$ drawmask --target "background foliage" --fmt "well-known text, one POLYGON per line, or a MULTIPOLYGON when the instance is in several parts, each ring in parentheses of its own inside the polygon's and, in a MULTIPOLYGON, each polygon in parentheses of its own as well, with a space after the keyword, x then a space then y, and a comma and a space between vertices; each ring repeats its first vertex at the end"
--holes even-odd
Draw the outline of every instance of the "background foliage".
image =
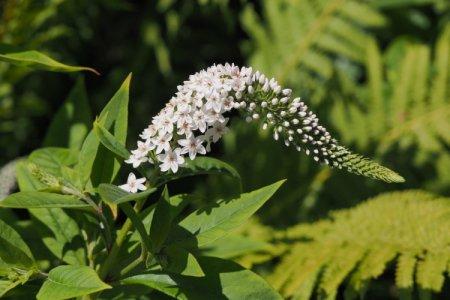
MULTIPOLYGON (((328 232, 343 230, 338 236, 345 236, 351 229, 337 217, 332 223, 325 221, 307 225, 327 216, 330 210, 353 207, 363 200, 389 190, 422 189, 437 195, 450 197, 450 6, 447 0, 392 0, 348 1, 340 0, 182 1, 168 0, 132 2, 128 1, 6 0, 1 2, 0 53, 5 53, 13 48, 21 50, 36 49, 67 63, 93 67, 103 75, 85 74, 84 83, 74 74, 36 73, 0 62, 0 166, 47 143, 54 144, 44 138, 51 121, 74 85, 87 85, 88 96, 80 94, 75 87, 70 94, 74 99, 86 98, 95 116, 129 72, 133 72, 128 143, 133 145, 138 133, 176 90, 176 86, 190 74, 213 63, 226 62, 250 65, 277 79, 304 99, 317 113, 333 134, 352 149, 372 157, 402 174, 407 182, 400 185, 388 185, 316 165, 311 159, 272 141, 267 132, 233 118, 233 128, 213 155, 233 165, 241 175, 244 191, 251 191, 284 178, 288 179, 282 189, 260 210, 255 218, 209 251, 224 258, 231 258, 256 270, 288 296, 297 295, 300 282, 286 283, 276 276, 291 259, 302 261, 309 253, 296 253, 307 246, 301 240, 308 236, 316 243, 327 242, 328 232), (232 249, 237 243, 243 247, 232 249)), ((193 191, 204 200, 200 205, 236 192, 234 179, 210 176, 174 183, 171 189, 175 192, 193 191)), ((402 281, 389 264, 385 273, 367 288, 374 297, 395 297, 402 293, 401 288, 412 288, 408 280, 402 281)), ((361 259, 363 251, 352 246, 353 256, 348 256, 347 266, 334 266, 335 260, 322 264, 342 270, 337 276, 323 274, 324 280, 309 285, 314 292, 333 291, 361 259), (342 280, 327 281, 326 276, 342 280)), ((397 265, 409 262, 404 252, 398 251, 397 265)), ((80 258, 75 250, 64 260, 72 262, 80 258)), ((386 259, 382 263, 392 261, 393 253, 385 253, 386 259)), ((310 269, 310 276, 318 276, 318 267, 310 269)), ((382 275, 371 273, 366 279, 382 275)), ((425 281, 418 278, 419 288, 425 281)), ((43 219, 37 213, 32 218, 43 219)), ((355 215, 363 208, 358 205, 355 215)), ((440 226, 448 228, 448 222, 440 226)))

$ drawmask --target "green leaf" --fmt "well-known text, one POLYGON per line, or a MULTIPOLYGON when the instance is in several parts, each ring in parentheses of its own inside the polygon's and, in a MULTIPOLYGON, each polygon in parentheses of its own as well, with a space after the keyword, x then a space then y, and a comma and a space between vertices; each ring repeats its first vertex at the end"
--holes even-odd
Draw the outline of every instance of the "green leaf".
POLYGON ((205 246, 204 248, 200 249, 203 256, 209 256, 221 258, 228 259, 234 258, 245 254, 252 253, 270 248, 271 244, 263 241, 252 239, 247 236, 232 233, 223 238, 217 240, 212 243, 205 246))
POLYGON ((109 204, 119 204, 131 201, 138 201, 146 199, 146 198, 157 190, 156 188, 149 188, 145 191, 138 193, 129 193, 112 184, 100 184, 97 189, 98 192, 101 196, 102 200, 109 204))
POLYGON ((2 297, 10 290, 14 288, 20 284, 23 284, 28 281, 30 277, 34 274, 35 270, 29 270, 28 272, 21 274, 16 273, 10 275, 13 275, 14 279, 2 280, 0 280, 0 297, 2 297))
POLYGON ((188 276, 201 277, 205 275, 202 269, 194 255, 182 248, 178 247, 168 247, 164 249, 164 263, 162 263, 162 266, 165 271, 183 275, 188 276))
POLYGON ((78 66, 72 66, 61 63, 37 51, 31 50, 33 51, 28 51, 18 52, 12 53, 0 54, 0 61, 11 63, 20 66, 22 66, 38 70, 44 70, 58 72, 68 72, 89 71, 99 75, 99 73, 94 69, 86 67, 78 66))
POLYGON ((131 222, 140 235, 142 241, 146 248, 149 250, 153 248, 152 244, 144 226, 141 219, 138 216, 132 206, 128 203, 121 203, 120 207, 131 221, 131 222))
POLYGON ((76 266, 66 265, 64 266, 59 266, 51 270, 47 279, 42 286, 37 295, 37 299, 42 300, 55 300, 72 298, 90 294, 111 288, 109 285, 100 280, 100 279, 95 271, 89 267, 85 266, 76 266))
POLYGON ((282 299, 280 295, 268 284, 260 277, 251 271, 244 268, 233 262, 216 258, 208 257, 201 257, 197 259, 206 276, 203 277, 191 277, 173 274, 156 273, 156 272, 136 275, 122 280, 122 284, 140 284, 148 286, 177 299, 256 299, 263 300, 282 299))
POLYGON ((122 144, 107 130, 97 121, 94 122, 94 127, 93 129, 95 133, 100 140, 101 143, 108 149, 115 154, 124 159, 128 159, 130 155, 130 152, 126 149, 124 145, 122 144))
POLYGON ((179 169, 177 173, 161 176, 161 180, 157 185, 161 185, 167 182, 181 178, 191 176, 207 174, 222 174, 230 176, 235 179, 239 181, 239 184, 241 184, 241 178, 238 172, 230 165, 220 160, 214 158, 208 157, 198 157, 193 160, 187 160, 184 166, 179 169))
MULTIPOLYGON (((102 183, 112 183, 120 168, 120 163, 117 159, 114 154, 109 151, 101 144, 99 139, 93 130, 91 130, 84 142, 81 149, 77 169, 82 177, 82 182, 86 184, 91 180, 92 185, 95 187, 102 183)), ((126 143, 128 115, 129 88, 131 79, 131 75, 129 75, 118 90, 105 107, 98 118, 98 122, 107 130, 111 131, 116 140, 122 144, 126 143)))
POLYGON ((56 207, 65 208, 77 208, 90 207, 86 203, 74 196, 68 195, 64 195, 46 192, 29 191, 25 191, 12 194, 0 201, 0 207, 21 208, 52 208, 56 207))
POLYGON ((0 259, 7 264, 15 266, 23 267, 29 269, 35 265, 33 256, 29 248, 20 236, 16 231, 1 220, 0 221, 0 259))
POLYGON ((30 171, 28 167, 28 160, 20 160, 16 165, 16 176, 19 188, 22 191, 33 191, 43 189, 47 187, 46 185, 42 183, 30 173, 30 171))
POLYGON ((150 238, 152 241, 153 247, 153 251, 158 254, 169 233, 171 228, 172 221, 172 217, 171 212, 173 209, 168 190, 166 185, 159 201, 157 202, 154 213, 150 229, 150 238))
POLYGON ((65 213, 62 209, 56 208, 52 208, 48 209, 30 209, 29 212, 43 224, 36 224, 38 232, 40 232, 44 243, 53 254, 60 259, 72 265, 84 265, 86 262, 85 254, 81 232, 76 222, 65 213), (50 234, 47 233, 49 228, 51 232, 50 234))
POLYGON ((92 123, 92 117, 85 87, 84 81, 81 77, 72 89, 64 103, 56 113, 47 131, 43 144, 44 146, 61 147, 66 147, 72 149, 80 149, 92 123))
POLYGON ((62 176, 61 170, 63 166, 70 166, 76 163, 78 159, 78 151, 73 149, 60 148, 52 147, 43 148, 33 151, 28 158, 30 162, 34 163, 43 169, 47 172, 55 176, 62 176))
POLYGON ((180 222, 178 227, 174 228, 169 238, 170 242, 195 248, 203 246, 216 240, 226 235, 231 230, 237 227, 243 223, 263 205, 277 190, 283 184, 284 179, 273 184, 252 192, 243 194, 238 198, 227 201, 223 200, 218 203, 213 204, 200 210, 195 211, 180 222))

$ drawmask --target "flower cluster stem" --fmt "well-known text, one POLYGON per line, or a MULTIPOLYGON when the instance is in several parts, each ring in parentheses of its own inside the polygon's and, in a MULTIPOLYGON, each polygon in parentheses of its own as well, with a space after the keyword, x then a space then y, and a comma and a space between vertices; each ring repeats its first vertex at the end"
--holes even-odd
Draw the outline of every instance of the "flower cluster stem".
MULTIPOLYGON (((132 228, 132 224, 131 219, 127 218, 121 229, 117 232, 117 236, 115 241, 112 247, 110 252, 105 261, 101 266, 98 272, 99 276, 102 280, 105 280, 111 267, 113 266, 125 239, 127 234, 130 230, 132 228)), ((137 213, 141 210, 144 204, 144 201, 140 201, 135 204, 134 209, 137 213)))

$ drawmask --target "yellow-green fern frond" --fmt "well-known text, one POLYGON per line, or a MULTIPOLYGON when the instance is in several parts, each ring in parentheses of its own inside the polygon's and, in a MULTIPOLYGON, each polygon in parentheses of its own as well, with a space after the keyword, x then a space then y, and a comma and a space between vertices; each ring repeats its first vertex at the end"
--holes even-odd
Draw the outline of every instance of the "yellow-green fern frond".
POLYGON ((326 298, 334 299, 339 287, 346 281, 346 296, 363 294, 372 280, 383 274, 388 263, 397 261, 395 279, 397 287, 401 290, 412 290, 415 282, 421 289, 438 292, 442 288, 450 257, 450 199, 440 197, 421 191, 407 191, 382 194, 363 203, 354 208, 338 211, 331 214, 330 219, 309 225, 300 225, 287 230, 283 238, 293 243, 287 242, 287 252, 269 279, 272 284, 281 291, 284 296, 296 299, 308 299, 314 291, 326 298))

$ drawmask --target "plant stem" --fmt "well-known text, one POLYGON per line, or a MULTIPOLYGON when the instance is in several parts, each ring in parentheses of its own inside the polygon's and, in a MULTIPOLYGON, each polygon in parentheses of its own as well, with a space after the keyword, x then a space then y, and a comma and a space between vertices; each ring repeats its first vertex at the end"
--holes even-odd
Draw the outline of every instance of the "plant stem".
MULTIPOLYGON (((110 269, 114 264, 121 247, 125 239, 128 232, 131 229, 132 225, 131 219, 127 218, 121 229, 118 231, 116 239, 112 247, 110 252, 105 261, 101 266, 98 273, 100 278, 103 280, 106 278, 110 269)), ((142 208, 145 201, 137 201, 134 207, 135 212, 139 212, 142 208)))

